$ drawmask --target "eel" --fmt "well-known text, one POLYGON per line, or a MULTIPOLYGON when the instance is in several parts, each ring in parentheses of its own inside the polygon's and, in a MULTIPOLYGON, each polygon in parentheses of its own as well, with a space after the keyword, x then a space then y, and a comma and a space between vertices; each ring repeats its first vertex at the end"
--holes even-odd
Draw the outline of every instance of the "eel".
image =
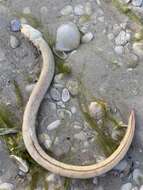
POLYGON ((41 53, 43 62, 40 76, 36 85, 31 94, 25 109, 23 117, 22 133, 25 145, 27 150, 33 159, 45 169, 57 174, 63 176, 71 178, 89 178, 103 174, 109 171, 113 168, 123 159, 129 148, 132 142, 134 136, 135 126, 135 115, 134 110, 131 111, 128 122, 128 126, 125 134, 118 147, 109 157, 102 161, 98 163, 90 165, 84 166, 78 166, 74 165, 66 164, 55 159, 48 155, 42 148, 39 144, 36 133, 35 124, 37 115, 41 102, 50 86, 54 76, 55 66, 54 58, 51 50, 49 46, 42 36, 40 32, 29 25, 25 24, 21 24, 21 32, 28 40, 32 42, 41 53))

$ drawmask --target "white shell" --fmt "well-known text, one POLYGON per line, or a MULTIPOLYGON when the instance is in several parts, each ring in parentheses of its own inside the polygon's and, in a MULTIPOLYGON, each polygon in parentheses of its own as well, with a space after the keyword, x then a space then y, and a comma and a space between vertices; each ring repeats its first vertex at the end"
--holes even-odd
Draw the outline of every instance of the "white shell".
POLYGON ((75 24, 70 22, 71 23, 63 24, 59 27, 57 31, 56 46, 56 50, 61 51, 70 51, 75 49, 79 46, 80 42, 80 33, 76 25, 75 24))
POLYGON ((26 161, 19 157, 15 155, 10 155, 10 156, 14 161, 15 159, 15 161, 17 164, 19 168, 19 169, 25 173, 27 173, 29 170, 29 168, 26 161))

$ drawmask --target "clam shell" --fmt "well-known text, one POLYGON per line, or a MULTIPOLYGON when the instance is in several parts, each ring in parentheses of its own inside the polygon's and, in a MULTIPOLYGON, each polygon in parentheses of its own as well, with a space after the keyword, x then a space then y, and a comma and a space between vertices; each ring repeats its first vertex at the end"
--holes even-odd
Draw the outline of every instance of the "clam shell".
POLYGON ((66 23, 68 24, 63 24, 57 29, 56 46, 56 50, 61 51, 70 51, 75 49, 79 46, 80 42, 80 33, 77 27, 74 23, 66 23))

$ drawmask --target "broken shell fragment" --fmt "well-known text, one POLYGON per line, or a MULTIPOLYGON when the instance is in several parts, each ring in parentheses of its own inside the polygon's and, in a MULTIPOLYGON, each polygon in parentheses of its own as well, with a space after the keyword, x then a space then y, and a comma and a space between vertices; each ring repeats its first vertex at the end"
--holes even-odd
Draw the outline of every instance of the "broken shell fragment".
POLYGON ((19 169, 25 173, 27 173, 29 170, 28 163, 27 165, 26 161, 19 157, 15 155, 10 155, 10 159, 11 157, 16 163, 18 165, 19 169))
POLYGON ((71 51, 75 49, 79 46, 80 42, 80 33, 77 27, 74 23, 70 22, 71 23, 63 24, 57 29, 56 46, 56 50, 61 51, 71 51))

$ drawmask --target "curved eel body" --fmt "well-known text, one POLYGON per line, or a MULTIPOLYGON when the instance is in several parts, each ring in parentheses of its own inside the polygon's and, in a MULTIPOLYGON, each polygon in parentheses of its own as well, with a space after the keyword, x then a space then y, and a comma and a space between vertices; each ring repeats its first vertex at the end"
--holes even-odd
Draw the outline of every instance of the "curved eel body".
POLYGON ((123 158, 127 152, 131 144, 134 135, 135 125, 135 120, 134 111, 132 111, 129 118, 128 125, 125 135, 117 149, 105 160, 95 164, 86 166, 79 166, 66 164, 56 160, 48 155, 41 147, 38 142, 36 134, 35 125, 36 118, 39 108, 41 102, 50 85, 54 75, 55 65, 53 55, 48 45, 42 37, 42 36, 38 30, 39 34, 37 36, 32 33, 37 31, 28 25, 23 24, 21 29, 21 33, 26 37, 41 51, 43 62, 41 73, 38 81, 35 87, 32 92, 28 102, 26 106, 23 119, 23 123, 22 130, 24 142, 27 150, 33 159, 43 167, 48 170, 52 172, 66 177, 79 178, 89 178, 94 176, 98 176, 105 173, 110 170, 118 164, 123 158))

